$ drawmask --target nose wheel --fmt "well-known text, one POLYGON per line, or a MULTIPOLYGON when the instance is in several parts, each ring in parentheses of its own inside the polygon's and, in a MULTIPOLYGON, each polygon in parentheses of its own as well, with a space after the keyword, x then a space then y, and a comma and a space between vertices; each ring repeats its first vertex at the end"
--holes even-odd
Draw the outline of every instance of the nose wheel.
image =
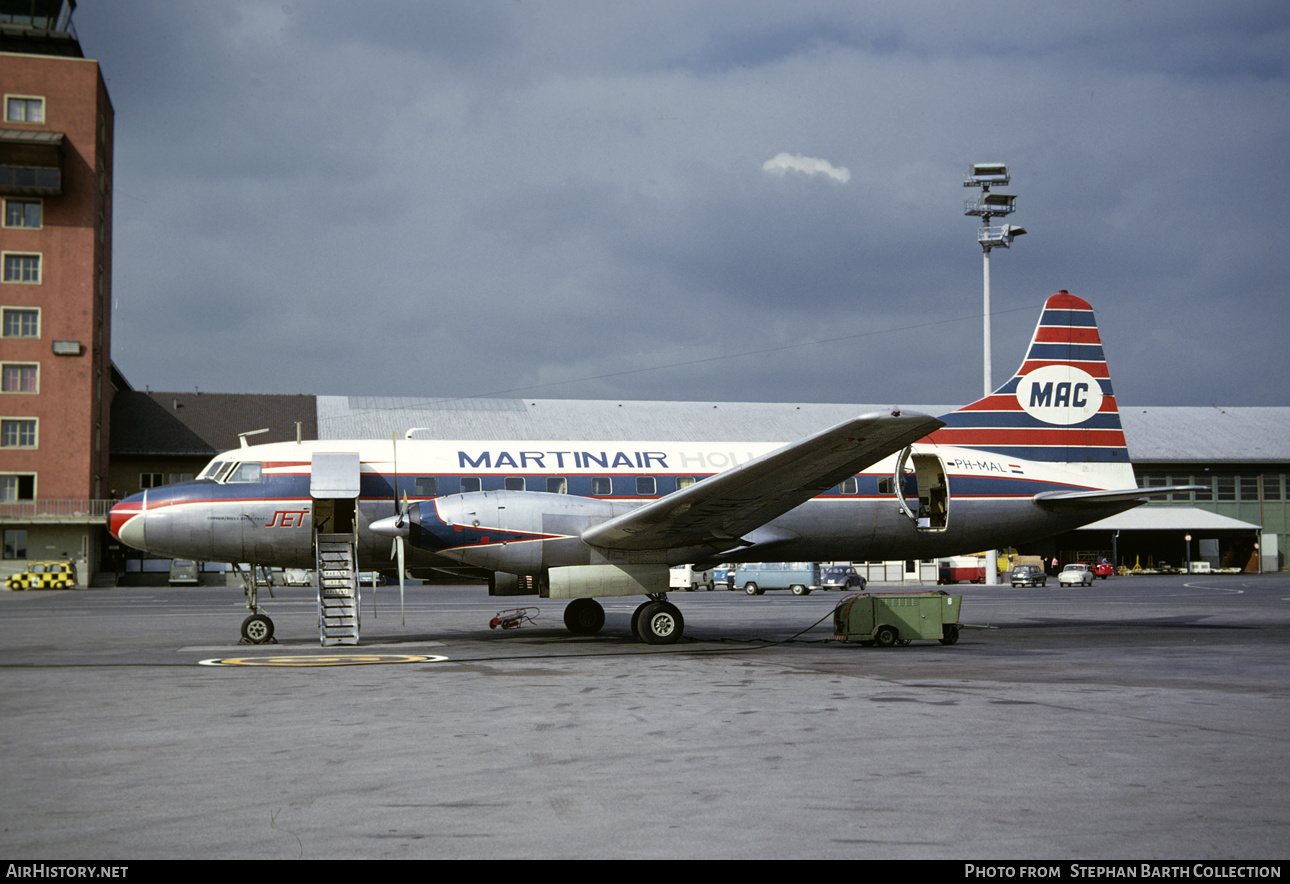
POLYGON ((272 620, 266 614, 253 614, 243 621, 241 628, 242 643, 257 644, 269 643, 273 640, 274 628, 272 620))

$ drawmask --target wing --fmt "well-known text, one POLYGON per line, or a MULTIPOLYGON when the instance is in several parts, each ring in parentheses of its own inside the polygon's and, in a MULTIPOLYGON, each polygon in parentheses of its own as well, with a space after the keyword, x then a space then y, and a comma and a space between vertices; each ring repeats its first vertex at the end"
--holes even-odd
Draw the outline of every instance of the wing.
POLYGON ((944 422, 928 415, 894 412, 862 415, 699 482, 687 488, 586 530, 581 537, 587 544, 607 549, 640 550, 709 545, 722 550, 746 544, 740 537, 941 427, 944 422))

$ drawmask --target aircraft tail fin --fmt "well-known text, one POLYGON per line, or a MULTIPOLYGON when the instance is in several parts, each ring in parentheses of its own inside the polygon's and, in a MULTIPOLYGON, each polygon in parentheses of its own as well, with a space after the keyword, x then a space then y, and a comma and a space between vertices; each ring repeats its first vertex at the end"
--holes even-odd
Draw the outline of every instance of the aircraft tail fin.
POLYGON ((1014 376, 992 394, 943 417, 946 425, 929 438, 935 443, 986 450, 1002 456, 1063 465, 1072 470, 1101 474, 1115 486, 1132 488, 1135 484, 1117 405, 1093 312, 1087 301, 1062 291, 1048 298, 1022 364, 1014 376))

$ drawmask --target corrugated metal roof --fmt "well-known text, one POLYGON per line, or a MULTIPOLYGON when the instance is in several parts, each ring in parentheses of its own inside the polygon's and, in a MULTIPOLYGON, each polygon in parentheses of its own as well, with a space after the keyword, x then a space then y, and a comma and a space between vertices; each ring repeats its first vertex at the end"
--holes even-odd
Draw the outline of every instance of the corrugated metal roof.
MULTIPOLYGON (((413 438, 436 439, 560 440, 587 439, 697 441, 792 441, 863 413, 892 410, 891 404, 869 405, 844 404, 515 399, 484 400, 476 399, 450 400, 317 396, 319 439, 386 438, 395 432, 401 438, 409 428, 422 428, 413 438)), ((901 409, 936 414, 952 409, 944 405, 901 409)))
MULTIPOLYGON (((455 399, 318 396, 318 426, 320 439, 381 438, 415 427, 425 428, 417 438, 468 439, 637 439, 687 441, 792 441, 858 414, 892 409, 892 404, 840 404, 519 399, 455 399)), ((1131 458, 1136 462, 1290 462, 1290 407, 1205 408, 1201 407, 1126 407, 1121 413, 1131 458)), ((902 405, 902 410, 937 415, 956 409, 958 405, 902 405)))
POLYGON ((1194 507, 1170 505, 1145 505, 1085 526, 1077 530, 1141 531, 1146 530, 1192 531, 1213 530, 1260 530, 1260 526, 1194 507))
POLYGON ((1138 408, 1121 406, 1121 419, 1126 436, 1131 460, 1135 462, 1183 462, 1206 461, 1231 462, 1290 462, 1290 407, 1156 407, 1138 408))

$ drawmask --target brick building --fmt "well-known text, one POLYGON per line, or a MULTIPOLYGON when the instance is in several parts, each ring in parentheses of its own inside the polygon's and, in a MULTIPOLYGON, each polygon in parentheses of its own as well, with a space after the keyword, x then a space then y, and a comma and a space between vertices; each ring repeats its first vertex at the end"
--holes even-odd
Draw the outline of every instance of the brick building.
POLYGON ((0 200, 3 204, 0 249, 0 521, 4 529, 4 559, 75 559, 95 562, 108 495, 109 417, 113 388, 110 342, 113 150, 113 110, 98 62, 84 57, 71 20, 75 0, 0 0, 0 200))

